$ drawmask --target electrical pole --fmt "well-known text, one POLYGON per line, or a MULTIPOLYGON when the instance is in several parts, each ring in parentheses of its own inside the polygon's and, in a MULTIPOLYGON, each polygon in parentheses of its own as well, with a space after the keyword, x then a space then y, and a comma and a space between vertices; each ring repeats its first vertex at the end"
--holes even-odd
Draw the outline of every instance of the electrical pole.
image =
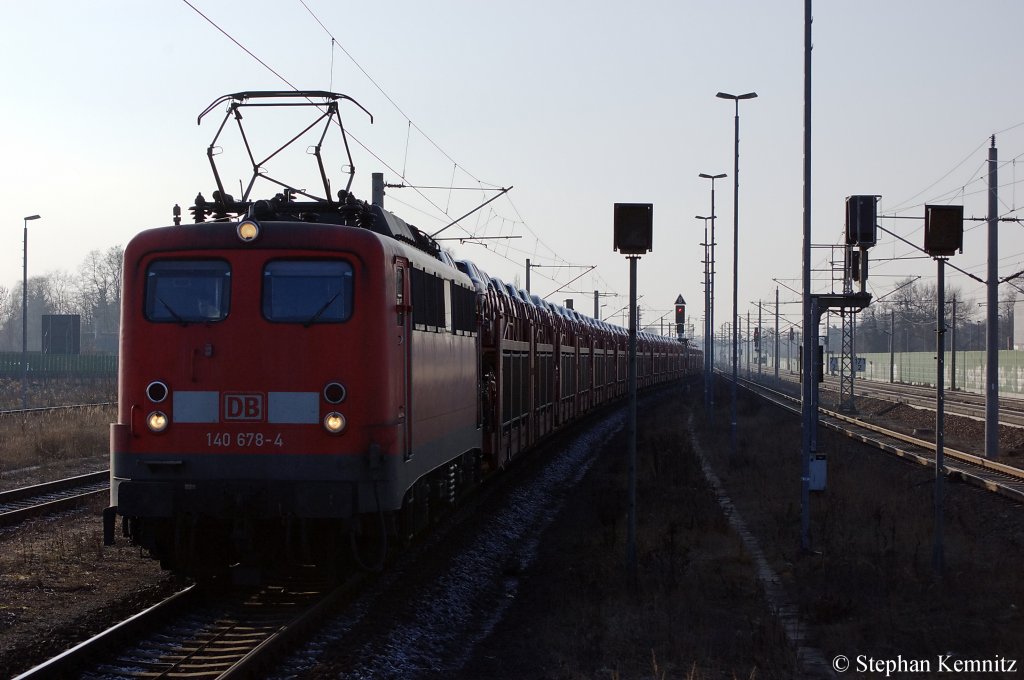
POLYGON ((955 294, 952 301, 952 317, 951 340, 951 391, 957 390, 956 375, 956 362, 957 318, 957 305, 958 301, 955 294))
POLYGON ((758 374, 760 378, 762 371, 762 357, 763 353, 762 349, 763 345, 762 328, 762 303, 759 299, 758 304, 759 313, 758 314, 758 324, 756 332, 757 344, 756 342, 758 369, 758 374))
POLYGON ((987 334, 986 361, 986 384, 985 457, 991 460, 998 458, 999 449, 998 434, 999 389, 998 378, 998 191, 997 166, 998 155, 995 143, 995 136, 992 135, 988 158, 989 173, 988 228, 987 334))
POLYGON ((816 378, 813 371, 814 349, 811 342, 817 335, 812 325, 818 322, 812 310, 811 271, 811 118, 812 34, 812 0, 804 0, 804 38, 803 179, 802 264, 802 278, 803 290, 802 311, 803 323, 801 405, 802 421, 801 444, 801 512, 800 545, 803 551, 810 551, 810 518, 809 514, 810 482, 810 460, 812 449, 812 431, 816 424, 816 414, 812 412, 813 385, 816 378))
POLYGON ((894 383, 894 347, 895 343, 894 332, 894 320, 895 314, 894 310, 890 310, 890 323, 889 346, 890 361, 889 380, 890 384, 894 383))
POLYGON ((746 345, 746 368, 747 376, 749 379, 751 372, 750 364, 751 354, 751 350, 750 346, 751 338, 751 326, 750 313, 748 309, 746 317, 746 326, 747 330, 746 345))
POLYGON ((775 329, 774 352, 775 359, 774 362, 774 376, 777 382, 779 378, 779 290, 777 285, 775 295, 775 329))

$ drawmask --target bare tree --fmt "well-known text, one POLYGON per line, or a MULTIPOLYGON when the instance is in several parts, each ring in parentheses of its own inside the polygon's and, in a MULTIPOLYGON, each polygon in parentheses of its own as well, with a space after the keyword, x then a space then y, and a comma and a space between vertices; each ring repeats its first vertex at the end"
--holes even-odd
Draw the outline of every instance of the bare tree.
POLYGON ((47 275, 47 285, 43 293, 45 297, 48 313, 59 314, 75 314, 79 311, 75 279, 66 271, 59 270, 51 272, 47 275))
POLYGON ((96 342, 103 336, 117 336, 122 283, 123 253, 121 246, 113 246, 103 251, 99 250, 90 251, 86 256, 78 271, 78 307, 83 317, 84 326, 90 331, 96 342))

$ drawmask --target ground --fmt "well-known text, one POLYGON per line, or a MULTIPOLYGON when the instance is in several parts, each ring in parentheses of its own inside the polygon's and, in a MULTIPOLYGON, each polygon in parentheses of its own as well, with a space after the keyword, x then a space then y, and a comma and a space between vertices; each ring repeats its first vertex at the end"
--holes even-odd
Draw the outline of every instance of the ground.
MULTIPOLYGON (((803 675, 782 629, 765 604, 751 557, 730 528, 692 453, 690 436, 695 436, 806 625, 810 642, 830 661, 835 655, 934 659, 941 652, 963 659, 1002 657, 1024 661, 1024 583, 1018 573, 1024 557, 1024 507, 965 484, 947 485, 943 573, 932 568, 932 472, 822 431, 821 448, 829 453, 828 490, 813 497, 810 509, 813 553, 799 551, 799 419, 741 396, 738 452, 731 453, 727 423, 729 392, 718 394, 717 427, 709 426, 701 409, 699 385, 686 394, 678 390, 662 394, 639 409, 637 570, 634 578, 626 567, 626 449, 622 432, 594 453, 600 457, 544 537, 536 561, 523 570, 518 597, 497 629, 476 649, 463 678, 791 678, 803 675)), ((16 673, 183 586, 134 549, 101 547, 101 498, 85 511, 37 522, 0 534, 0 667, 6 676, 16 673)), ((96 427, 104 431, 108 415, 98 414, 96 427)), ((84 457, 87 465, 103 458, 98 452, 84 457)))

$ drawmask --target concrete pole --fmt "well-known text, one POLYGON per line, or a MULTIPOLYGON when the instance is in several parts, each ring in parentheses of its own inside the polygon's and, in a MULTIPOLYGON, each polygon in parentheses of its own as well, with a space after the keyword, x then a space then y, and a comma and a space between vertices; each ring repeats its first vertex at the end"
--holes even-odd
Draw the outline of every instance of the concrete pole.
POLYGON ((763 345, 764 339, 762 336, 762 304, 759 299, 758 304, 759 313, 758 314, 758 323, 757 330, 758 338, 757 351, 758 375, 760 376, 762 372, 762 363, 761 358, 763 354, 763 345))
POLYGON ((956 376, 956 339, 957 329, 957 305, 958 301, 955 295, 952 301, 952 317, 951 340, 951 384, 950 388, 953 392, 957 389, 956 376))
POLYGON ((894 334, 894 320, 895 314, 893 310, 890 311, 890 323, 889 346, 890 361, 889 380, 890 384, 894 383, 894 347, 895 343, 894 334))
POLYGON ((774 376, 777 381, 779 378, 779 289, 777 285, 775 295, 775 319, 774 360, 774 376))
POLYGON ((746 317, 746 327, 747 331, 746 342, 746 367, 747 377, 749 378, 751 371, 750 365, 751 357, 751 341, 752 337, 750 313, 748 309, 746 317))
POLYGON ((527 293, 531 293, 531 262, 530 258, 526 258, 526 274, 525 285, 527 293))
POLYGON ((803 194, 802 271, 803 297, 802 301, 803 335, 801 402, 802 423, 801 442, 801 513, 800 546, 802 551, 810 552, 809 523, 809 496, 812 429, 816 426, 817 415, 813 408, 813 395, 817 388, 812 370, 814 350, 811 343, 818 336, 813 327, 811 276, 811 146, 812 105, 811 96, 812 72, 812 0, 804 0, 804 47, 803 194))
POLYGON ((988 231, 987 321, 986 379, 985 458, 995 459, 999 456, 998 425, 999 398, 998 393, 998 212, 998 190, 997 167, 998 155, 993 134, 988 156, 989 174, 988 231))

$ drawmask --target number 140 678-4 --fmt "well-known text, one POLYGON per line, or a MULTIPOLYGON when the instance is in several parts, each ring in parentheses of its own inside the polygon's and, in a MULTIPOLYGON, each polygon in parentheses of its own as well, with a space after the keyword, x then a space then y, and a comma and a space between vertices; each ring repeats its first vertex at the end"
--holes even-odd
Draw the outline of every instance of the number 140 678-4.
POLYGON ((208 447, 231 448, 245 448, 280 447, 284 445, 283 437, 279 434, 266 434, 258 432, 241 432, 237 433, 221 432, 206 432, 206 443, 208 447))

